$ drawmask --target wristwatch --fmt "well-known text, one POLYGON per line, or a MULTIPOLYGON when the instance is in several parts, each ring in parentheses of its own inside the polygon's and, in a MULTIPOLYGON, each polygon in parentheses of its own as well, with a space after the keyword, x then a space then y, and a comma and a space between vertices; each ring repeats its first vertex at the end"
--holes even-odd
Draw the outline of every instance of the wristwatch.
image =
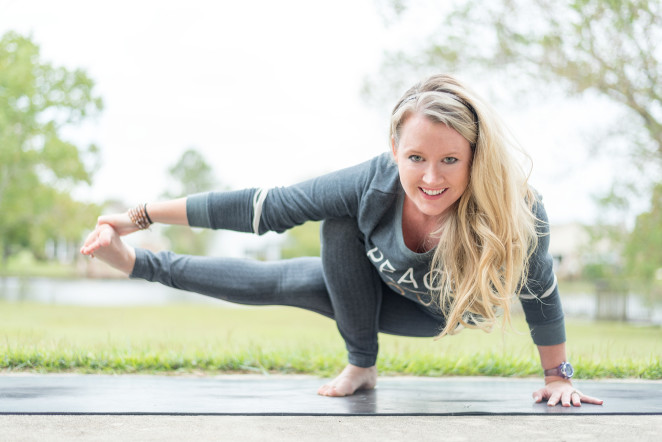
POLYGON ((544 370, 544 376, 559 376, 565 379, 569 379, 573 377, 574 371, 572 365, 568 362, 564 361, 557 367, 550 369, 544 370))

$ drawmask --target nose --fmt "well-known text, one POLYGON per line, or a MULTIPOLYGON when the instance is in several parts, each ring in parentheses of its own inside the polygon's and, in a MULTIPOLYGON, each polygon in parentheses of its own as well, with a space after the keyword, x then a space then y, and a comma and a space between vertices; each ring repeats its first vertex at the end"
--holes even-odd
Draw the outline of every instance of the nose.
POLYGON ((423 178, 424 183, 434 186, 443 183, 443 175, 441 165, 433 163, 429 163, 424 173, 423 178))

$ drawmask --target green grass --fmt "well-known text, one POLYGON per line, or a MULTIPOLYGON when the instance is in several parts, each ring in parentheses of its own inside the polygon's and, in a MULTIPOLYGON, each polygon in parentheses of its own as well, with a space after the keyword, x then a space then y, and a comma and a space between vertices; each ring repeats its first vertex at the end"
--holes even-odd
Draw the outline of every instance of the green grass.
MULTIPOLYGON (((346 362, 344 347, 332 321, 311 313, 289 308, 228 309, 205 305, 179 305, 160 307, 132 307, 112 308, 56 306, 0 302, 0 370, 9 371, 105 373, 220 373, 235 372, 280 373, 303 373, 328 376, 340 370, 346 362)), ((378 367, 382 375, 443 376, 447 375, 540 376, 538 356, 522 318, 515 318, 515 331, 486 333, 472 330, 438 340, 381 335, 378 367)), ((568 352, 580 378, 629 378, 662 379, 662 327, 639 327, 625 324, 568 321, 568 352)))

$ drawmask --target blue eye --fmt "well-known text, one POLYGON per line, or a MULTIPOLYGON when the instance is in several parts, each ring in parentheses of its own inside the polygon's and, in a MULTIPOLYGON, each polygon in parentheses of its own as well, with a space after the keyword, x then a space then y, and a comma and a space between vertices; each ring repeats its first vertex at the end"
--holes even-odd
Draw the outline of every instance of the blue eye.
POLYGON ((414 162, 419 162, 423 161, 423 158, 419 155, 413 155, 409 156, 409 159, 414 162))
POLYGON ((457 158, 451 157, 447 157, 442 160, 445 164, 453 164, 457 162, 458 160, 457 158))

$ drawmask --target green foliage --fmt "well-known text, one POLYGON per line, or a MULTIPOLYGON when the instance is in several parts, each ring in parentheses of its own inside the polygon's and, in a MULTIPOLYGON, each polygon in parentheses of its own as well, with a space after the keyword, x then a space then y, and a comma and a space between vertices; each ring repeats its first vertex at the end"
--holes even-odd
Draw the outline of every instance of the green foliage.
POLYGON ((626 277, 621 258, 623 245, 627 237, 628 233, 623 226, 615 226, 607 223, 599 222, 595 225, 586 227, 586 231, 590 238, 582 248, 582 252, 584 265, 582 271, 583 277, 591 281, 596 282, 602 285, 613 286, 617 285, 617 281, 621 280, 626 277))
POLYGON ((207 230, 193 229, 180 226, 168 226, 163 229, 163 234, 170 241, 170 245, 169 249, 178 254, 197 255, 201 256, 206 254, 209 249, 211 236, 214 232, 207 230))
MULTIPOLYGON (((637 290, 653 295, 656 291, 662 293, 662 184, 658 184, 653 187, 649 210, 638 215, 634 227, 631 231, 627 231, 621 226, 598 224, 589 229, 590 239, 585 254, 587 263, 583 270, 584 277, 594 281, 599 281, 612 286, 626 281, 637 290), (599 248, 600 242, 608 241, 614 248, 608 253, 589 253, 589 250, 599 248)), ((604 202, 606 208, 617 209, 624 207, 628 204, 619 198, 614 196, 604 202)))
POLYGON ((77 124, 102 109, 102 100, 93 94, 94 82, 81 70, 70 71, 61 67, 55 67, 40 59, 39 47, 28 38, 9 32, 0 38, 0 214, 0 244, 3 260, 22 249, 31 249, 36 256, 43 256, 46 241, 53 239, 78 242, 84 230, 94 222, 100 211, 99 207, 74 201, 69 194, 75 185, 91 183, 92 172, 85 162, 98 154, 95 145, 82 149, 61 138, 60 133, 65 126, 77 124))
POLYGON ((281 254, 284 259, 305 256, 320 256, 320 222, 308 222, 287 231, 287 238, 285 243, 281 250, 281 254))
POLYGON ((649 211, 641 214, 637 217, 635 226, 626 243, 624 254, 628 275, 651 286, 655 283, 657 279, 662 279, 662 184, 658 184, 653 191, 651 206, 649 211))
POLYGON ((168 198, 176 198, 212 190, 217 184, 212 168, 208 163, 202 154, 193 148, 188 148, 181 156, 176 163, 167 170, 171 178, 173 187, 163 195, 168 198))
MULTIPOLYGON (((189 148, 182 155, 175 164, 168 169, 171 179, 170 183, 173 187, 163 194, 165 198, 170 199, 182 197, 206 191, 213 190, 216 185, 216 180, 213 174, 213 169, 207 162, 203 155, 193 148, 189 148)), ((207 254, 213 232, 207 230, 189 229, 178 226, 164 227, 164 234, 171 242, 171 248, 174 252, 183 254, 202 255, 207 254)))

